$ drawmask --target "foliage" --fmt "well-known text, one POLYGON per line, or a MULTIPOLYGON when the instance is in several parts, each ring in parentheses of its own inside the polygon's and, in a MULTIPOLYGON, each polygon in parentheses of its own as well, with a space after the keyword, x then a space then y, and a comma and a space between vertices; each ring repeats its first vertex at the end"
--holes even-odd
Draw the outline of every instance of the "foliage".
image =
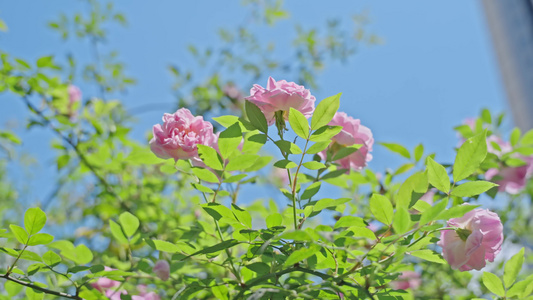
MULTIPOLYGON (((147 141, 137 142, 129 136, 133 120, 120 101, 106 98, 136 82, 124 73, 124 65, 109 53, 110 60, 95 54, 95 62, 81 68, 84 80, 99 87, 100 97, 74 100, 68 90, 77 76, 75 58, 69 57, 65 68, 52 55, 29 61, 1 52, 0 92, 14 94, 25 104, 31 117, 26 128, 42 127, 54 134, 55 164, 60 177, 54 200, 29 207, 15 200, 19 197, 3 168, 22 139, 8 130, 1 130, 0 198, 3 202, 2 213, 0 278, 5 282, 0 299, 41 299, 55 296, 73 299, 133 299, 157 295, 163 299, 408 299, 420 298, 463 299, 492 296, 508 299, 527 299, 533 291, 531 268, 531 187, 528 170, 524 176, 525 183, 517 193, 510 192, 508 173, 529 166, 529 158, 533 153, 533 130, 523 134, 515 128, 507 139, 501 136, 502 115, 493 118, 489 110, 483 110, 480 118, 455 128, 463 139, 453 162, 440 162, 434 153, 425 153, 422 143, 411 151, 398 143, 379 143, 406 161, 400 167, 379 173, 369 169, 346 170, 337 161, 361 152, 364 142, 346 145, 335 140, 344 127, 331 125, 341 102, 340 94, 320 100, 309 121, 296 107, 288 109, 286 123, 283 112, 276 118, 276 129, 269 127, 261 108, 223 89, 236 83, 224 76, 236 70, 251 80, 236 88, 251 86, 258 78, 276 70, 284 70, 309 87, 315 86, 315 76, 330 59, 347 59, 356 48, 331 22, 324 37, 318 37, 318 30, 298 29, 294 48, 297 65, 286 65, 268 58, 269 50, 243 24, 236 35, 221 29, 222 47, 201 51, 193 46, 188 48, 199 64, 213 64, 221 68, 199 81, 192 80, 193 72, 170 67, 176 78, 178 106, 189 106, 195 115, 213 116, 220 129, 216 145, 197 145, 197 160, 164 160, 151 153, 147 141), (488 207, 497 212, 504 226, 505 246, 521 245, 509 260, 488 265, 481 277, 451 269, 437 244, 442 231, 463 229, 449 226, 446 221, 462 217, 479 206, 488 207), (407 271, 416 271, 424 284, 403 289, 395 285, 407 271), (166 279, 152 269, 158 261, 168 261, 170 278, 166 279), (70 229, 67 235, 54 230, 57 225, 70 229), (470 283, 479 287, 476 291, 466 286, 470 283), (492 199, 500 205, 492 207, 492 199), (253 52, 258 56, 242 55, 253 52)), ((95 50, 106 37, 106 21, 127 22, 124 15, 114 12, 112 5, 90 0, 90 15, 63 16, 48 25, 68 39, 73 35, 90 41, 95 50)), ((254 13, 269 26, 289 16, 279 0, 257 10, 260 1, 249 1, 254 13)), ((359 40, 365 40, 366 33, 359 33, 359 40)))

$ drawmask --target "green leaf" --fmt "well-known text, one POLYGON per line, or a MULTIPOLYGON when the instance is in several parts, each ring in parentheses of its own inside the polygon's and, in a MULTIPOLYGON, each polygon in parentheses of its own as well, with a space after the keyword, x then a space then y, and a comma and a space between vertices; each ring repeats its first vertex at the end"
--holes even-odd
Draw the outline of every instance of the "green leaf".
POLYGON ((24 218, 24 224, 27 231, 29 235, 32 235, 40 231, 44 226, 47 220, 46 215, 40 208, 31 208, 26 211, 24 218))
POLYGON ((41 245, 47 244, 53 241, 54 237, 52 235, 44 233, 37 233, 33 235, 32 235, 29 240, 27 244, 30 246, 41 245))
POLYGON ((323 99, 316 107, 312 117, 311 124, 311 128, 314 129, 319 128, 323 126, 328 124, 332 119, 340 106, 340 98, 342 94, 340 92, 339 94, 323 99))
POLYGON ((491 182, 485 181, 469 181, 457 186, 452 190, 451 195, 459 197, 470 197, 475 196, 481 194, 498 185, 491 182))
POLYGON ((296 134, 304 139, 308 139, 309 135, 309 125, 307 120, 303 114, 299 111, 291 107, 290 109, 289 116, 289 122, 291 126, 291 127, 296 134))
POLYGON ((254 164, 260 157, 259 155, 253 154, 241 154, 236 157, 233 157, 228 163, 225 170, 229 172, 239 170, 244 170, 254 165, 254 164))
POLYGON ((208 182, 214 183, 218 183, 219 182, 219 178, 217 176, 207 169, 198 167, 194 167, 193 169, 192 167, 192 172, 201 180, 208 182))
POLYGON ((283 159, 284 160, 280 160, 275 163, 274 164, 275 167, 283 169, 288 169, 297 167, 297 164, 289 160, 283 159))
POLYGON ((302 200, 309 199, 315 195, 320 189, 321 185, 321 181, 319 181, 312 184, 308 187, 305 189, 300 198, 302 200))
POLYGON ((500 279, 494 274, 488 272, 484 272, 482 276, 482 281, 485 286, 488 290, 497 295, 501 297, 505 296, 505 291, 502 283, 500 279))
POLYGON ((448 220, 454 218, 458 218, 462 217, 468 212, 480 206, 478 205, 455 205, 457 206, 452 206, 451 208, 446 210, 439 214, 438 213, 438 218, 444 220, 448 220))
POLYGON ((411 157, 408 149, 407 149, 403 146, 399 144, 393 143, 378 143, 381 145, 385 147, 389 150, 395 153, 399 154, 404 157, 408 159, 412 158, 411 157))
POLYGON ((129 212, 124 212, 119 216, 119 220, 123 230, 127 237, 132 237, 135 233, 139 227, 140 223, 138 218, 129 212))
POLYGON ((386 225, 390 225, 393 220, 393 207, 389 199, 382 195, 378 194, 373 194, 370 200, 370 209, 375 218, 386 225))
POLYGON ((525 298, 533 292, 533 275, 529 275, 526 279, 516 282, 510 289, 508 289, 506 296, 510 298, 511 297, 515 297, 515 296, 519 299, 523 299, 525 298))
POLYGON ((223 300, 228 300, 229 298, 229 292, 228 288, 224 285, 219 285, 217 286, 213 286, 212 285, 211 290, 216 299, 223 300))
POLYGON ((249 212, 241 208, 234 204, 232 204, 232 210, 234 214, 238 221, 242 222, 241 223, 249 228, 253 227, 252 226, 252 218, 249 212))
POLYGON ((440 255, 432 250, 426 249, 422 250, 419 250, 410 252, 409 254, 416 257, 432 262, 443 264, 447 263, 440 255))
POLYGON ((10 223, 9 227, 17 240, 22 244, 26 244, 28 241, 28 235, 25 229, 17 225, 11 224, 10 223))
MULTIPOLYGON (((232 183, 237 182, 247 177, 247 174, 239 174, 237 175, 233 175, 229 177, 224 179, 224 183, 232 183)), ((229 169, 228 171, 230 171, 229 169)), ((229 164, 228 165, 229 167, 229 164)))
POLYGON ((153 239, 152 241, 156 250, 165 252, 170 253, 175 253, 179 251, 179 250, 178 246, 172 243, 166 241, 153 239))
POLYGON ((339 205, 343 204, 352 200, 351 198, 341 198, 337 199, 326 198, 319 200, 313 207, 313 211, 320 211, 327 208, 334 208, 339 205))
POLYGON ((14 299, 16 295, 18 295, 21 291, 25 287, 17 283, 10 281, 6 281, 4 284, 4 289, 7 291, 8 295, 11 299, 14 299))
POLYGON ((423 144, 420 144, 416 146, 413 153, 414 153, 414 158, 417 163, 422 157, 423 156, 424 148, 423 144))
POLYGON ((444 199, 434 205, 430 208, 423 212, 420 218, 419 223, 420 226, 426 225, 428 223, 436 219, 445 209, 448 203, 448 198, 444 198, 444 199))
POLYGON ((310 162, 303 163, 303 167, 304 167, 310 170, 317 170, 326 168, 326 166, 322 163, 315 161, 308 161, 310 162))
POLYGON ((86 245, 81 244, 70 250, 62 250, 61 253, 64 257, 71 260, 77 264, 82 265, 86 264, 92 261, 93 259, 93 255, 90 249, 85 246, 86 245))
POLYGON ((342 131, 343 126, 332 126, 326 125, 322 127, 321 127, 312 133, 310 137, 310 141, 319 142, 327 141, 331 141, 332 138, 342 131))
POLYGON ((406 233, 409 229, 411 225, 411 221, 409 212, 408 211, 405 207, 397 207, 396 212, 394 215, 393 221, 393 225, 394 229, 397 234, 401 234, 406 233))
POLYGON ((233 213, 230 209, 223 205, 216 203, 206 203, 208 204, 203 204, 202 207, 208 214, 212 216, 215 220, 220 221, 221 218, 224 217, 227 219, 232 220, 236 222, 238 222, 233 213))
POLYGON ((61 262, 61 258, 59 255, 52 251, 47 251, 47 252, 43 254, 42 258, 44 263, 51 267, 53 267, 60 263, 61 262))
POLYGON ((8 28, 6 24, 3 20, 0 19, 0 31, 7 32, 8 30, 8 28))
POLYGON ((505 285, 505 287, 509 288, 515 282, 516 278, 522 267, 522 265, 524 261, 524 248, 521 248, 521 250, 505 263, 503 280, 505 285))
POLYGON ((8 131, 0 131, 0 137, 3 138, 4 138, 16 144, 21 144, 21 140, 13 133, 8 131))
POLYGON ((239 122, 239 117, 231 115, 222 115, 224 116, 215 117, 212 119, 224 127, 227 128, 239 122))
POLYGON ((426 193, 428 189, 428 180, 426 172, 417 172, 412 175, 408 178, 405 181, 400 187, 398 192, 396 206, 401 206, 407 208, 411 207, 412 201, 413 192, 418 193, 426 193))
POLYGON ((333 161, 341 159, 350 155, 360 149, 362 145, 353 145, 349 146, 345 146, 339 149, 335 154, 332 159, 333 161))
POLYGON ((328 147, 332 142, 331 140, 328 141, 318 142, 312 145, 306 152, 308 154, 316 154, 322 151, 328 147))
POLYGON ((37 61, 37 67, 41 68, 53 66, 53 56, 46 56, 39 58, 37 61))
POLYGON ((218 141, 218 147, 221 154, 223 158, 228 158, 239 146, 243 139, 241 130, 239 125, 237 123, 232 125, 225 130, 221 132, 218 141))
POLYGON ((519 141, 521 133, 521 131, 517 126, 516 129, 515 127, 511 133, 510 138, 511 147, 512 145, 513 147, 517 145, 519 141))
POLYGON ((449 193, 450 189, 450 181, 446 170, 443 166, 436 162, 430 157, 428 157, 427 162, 428 177, 429 183, 439 190, 447 194, 449 193))
POLYGON ((275 143, 281 151, 282 151, 289 154, 301 154, 302 152, 302 150, 295 144, 288 141, 283 140, 279 140, 275 142, 275 143))
POLYGON ((247 100, 245 102, 245 109, 247 117, 255 128, 264 133, 268 133, 268 124, 266 119, 263 113, 260 109, 259 107, 247 100))
POLYGON ((453 166, 453 174, 454 182, 458 182, 466 178, 475 172, 475 171, 483 161, 485 158, 487 153, 486 132, 484 132, 466 140, 463 144, 459 149, 453 166))
POLYGON ((44 299, 44 293, 41 291, 36 290, 29 287, 27 287, 25 291, 26 297, 27 300, 40 300, 44 299))
POLYGON ((217 252, 221 251, 225 249, 228 249, 242 243, 234 239, 230 239, 209 247, 203 249, 188 256, 189 257, 191 257, 200 254, 208 254, 217 252))
POLYGON ((317 253, 320 248, 316 245, 312 245, 308 248, 303 248, 296 250, 290 254, 290 255, 285 262, 284 266, 289 266, 293 265, 310 257, 317 253))
POLYGON ((112 220, 110 220, 109 223, 110 229, 112 234, 115 238, 118 241, 123 244, 127 244, 129 243, 120 226, 112 220))
POLYGON ((211 168, 217 170, 223 170, 223 165, 222 160, 220 156, 216 151, 216 150, 211 147, 203 145, 198 144, 197 146, 198 148, 198 152, 199 156, 205 164, 206 165, 211 168))
POLYGON ((283 218, 281 214, 277 213, 270 214, 272 215, 267 216, 266 221, 267 228, 271 228, 273 227, 280 226, 282 223, 283 218))
POLYGON ((156 156, 153 152, 146 148, 134 148, 132 151, 125 160, 130 163, 134 165, 157 164, 163 163, 166 161, 156 156))
POLYGON ((191 184, 193 187, 195 189, 201 192, 206 193, 214 194, 214 191, 210 188, 204 185, 195 183, 191 183, 191 184))
POLYGON ((367 225, 362 218, 353 216, 343 216, 335 223, 334 228, 335 229, 345 227, 352 227, 354 226, 359 227, 363 227, 367 226, 367 225))

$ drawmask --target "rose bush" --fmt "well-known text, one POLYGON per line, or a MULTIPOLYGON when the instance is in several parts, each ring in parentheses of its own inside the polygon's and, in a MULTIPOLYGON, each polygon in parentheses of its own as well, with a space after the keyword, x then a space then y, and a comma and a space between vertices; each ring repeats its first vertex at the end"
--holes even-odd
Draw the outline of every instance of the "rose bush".
MULTIPOLYGON (((263 72, 240 74, 245 80, 227 79, 225 65, 217 61, 217 72, 194 86, 185 86, 195 76, 174 66, 169 68, 177 79, 176 87, 179 111, 163 115, 163 124, 154 125, 151 135, 141 142, 131 137, 133 113, 113 97, 135 81, 124 74, 122 65, 107 57, 104 65, 82 65, 86 101, 81 101, 81 93, 68 84, 78 74, 48 56, 29 62, 2 52, 0 62, 0 91, 24 103, 30 116, 26 128, 39 127, 57 136, 51 144, 59 181, 49 199, 26 209, 28 201, 16 202, 17 195, 0 160, 0 197, 2 201, 0 264, 0 299, 393 299, 465 299, 480 298, 527 299, 532 297, 531 252, 531 184, 528 159, 533 154, 533 131, 502 130, 502 116, 493 116, 487 109, 466 125, 457 126, 461 141, 450 161, 442 159, 441 153, 431 153, 420 144, 411 149, 400 144, 387 142, 374 143, 374 134, 356 116, 338 112, 341 104, 340 94, 316 101, 313 80, 293 82, 269 78, 266 89, 256 84, 245 102, 237 87, 246 87, 245 81, 268 77, 263 72), (376 171, 372 163, 384 159, 378 147, 403 157, 376 171), (484 270, 478 277, 474 270, 484 270)), ((88 19, 81 15, 73 18, 76 36, 89 37, 93 45, 105 37, 105 21, 122 19, 120 14, 101 15, 112 8, 97 7, 88 19)), ((22 142, 10 130, 1 130, 1 152, 22 142)), ((51 27, 68 30, 65 18, 51 27)), ((309 78, 310 71, 304 67, 304 76, 285 75, 289 78, 309 78)), ((245 61, 242 70, 257 70, 256 66, 245 61)), ((241 29, 242 39, 254 41, 241 29)), ((338 45, 336 40, 324 39, 328 45, 338 45)), ((240 47, 244 41, 227 38, 240 47)), ((78 69, 69 57, 69 68, 78 69)))

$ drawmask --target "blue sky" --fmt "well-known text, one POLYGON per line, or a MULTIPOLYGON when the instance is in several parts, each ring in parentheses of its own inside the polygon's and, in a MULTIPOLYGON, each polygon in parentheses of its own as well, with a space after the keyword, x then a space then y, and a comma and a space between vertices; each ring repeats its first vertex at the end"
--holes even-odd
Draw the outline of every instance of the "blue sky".
MULTIPOLYGON (((358 53, 345 64, 333 63, 318 78, 321 89, 313 92, 318 100, 342 91, 341 109, 356 118, 372 130, 377 142, 399 142, 411 149, 421 141, 442 162, 451 162, 458 139, 451 128, 466 118, 477 115, 481 108, 487 107, 495 112, 508 111, 490 39, 479 1, 347 1, 287 1, 286 6, 294 20, 307 27, 323 25, 328 18, 339 18, 348 26, 351 15, 367 10, 372 22, 367 29, 383 38, 385 44, 369 47, 361 47, 358 53)), ((137 78, 138 84, 121 97, 128 108, 150 103, 168 103, 168 108, 140 114, 133 133, 140 140, 153 124, 160 122, 162 114, 173 109, 175 99, 171 91, 172 78, 167 70, 167 65, 171 63, 187 66, 190 59, 186 51, 187 44, 209 45, 216 41, 216 31, 219 26, 232 27, 243 21, 244 11, 239 1, 165 1, 132 1, 116 3, 117 9, 125 14, 130 25, 126 28, 113 28, 106 49, 119 50, 121 60, 127 64, 127 72, 137 78)), ((9 32, 0 34, 0 49, 30 61, 44 55, 54 54, 61 56, 72 50, 82 60, 91 58, 87 45, 76 41, 63 42, 58 35, 44 26, 47 22, 56 19, 60 12, 71 13, 85 9, 87 5, 81 1, 64 0, 42 1, 19 0, 4 2, 0 10, 0 17, 9 25, 9 32)), ((53 153, 49 151, 36 153, 35 149, 48 148, 51 135, 43 130, 24 131, 23 124, 28 114, 18 99, 10 95, 2 94, 0 116, 2 126, 9 121, 22 120, 17 131, 24 141, 20 149, 37 157, 39 164, 33 175, 38 186, 44 187, 42 175, 54 172, 53 153)), ((276 26, 260 33, 265 40, 289 45, 293 26, 290 21, 280 21, 276 26)), ((386 166, 399 164, 400 158, 376 145, 370 167, 375 170, 384 170, 386 166)), ((91 96, 92 90, 79 83, 86 97, 91 96)), ((277 79, 295 80, 280 73, 271 75, 277 79)), ((20 182, 24 175, 13 173, 16 181, 20 182)), ((34 191, 34 200, 38 199, 42 193, 34 191)), ((266 85, 267 76, 257 83, 266 85)))

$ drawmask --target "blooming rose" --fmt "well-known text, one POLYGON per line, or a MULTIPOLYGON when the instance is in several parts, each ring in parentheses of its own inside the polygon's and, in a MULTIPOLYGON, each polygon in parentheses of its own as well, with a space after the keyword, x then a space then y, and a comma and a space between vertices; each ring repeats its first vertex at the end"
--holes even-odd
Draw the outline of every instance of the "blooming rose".
POLYGON ((470 211, 460 218, 455 218, 451 219, 447 222, 448 226, 457 227, 457 230, 445 230, 441 232, 441 236, 438 245, 442 247, 443 251, 443 256, 448 262, 453 269, 458 269, 461 271, 466 271, 474 269, 479 270, 486 265, 486 260, 492 262, 500 251, 503 240, 503 226, 500 219, 497 214, 486 209, 477 208, 470 211))
POLYGON ((197 146, 198 144, 211 146, 214 142, 216 137, 213 133, 213 127, 211 123, 204 121, 202 116, 193 116, 188 109, 182 108, 171 114, 164 114, 163 119, 164 123, 162 127, 159 123, 153 126, 153 137, 150 142, 150 147, 156 156, 164 159, 173 158, 174 160, 196 158, 198 157, 197 146))
POLYGON ((411 289, 417 289, 421 284, 420 274, 416 272, 412 271, 403 271, 401 275, 397 278, 397 280, 390 282, 391 286, 395 289, 400 289, 405 290, 410 288, 411 289))
MULTIPOLYGON (((522 166, 515 167, 507 166, 503 166, 499 168, 493 168, 486 171, 485 176, 487 180, 491 180, 497 176, 502 179, 492 180, 499 185, 498 189, 503 192, 504 191, 510 194, 518 194, 526 185, 528 180, 533 173, 533 156, 526 156, 518 154, 513 154, 514 156, 523 160, 526 164, 522 166)), ((512 145, 508 142, 503 141, 500 137, 492 135, 487 138, 487 151, 500 157, 503 155, 512 151, 512 145)))
MULTIPOLYGON (((362 145, 359 149, 351 154, 337 161, 343 169, 348 169, 361 170, 372 158, 371 152, 374 141, 372 133, 370 129, 360 124, 360 119, 354 119, 343 112, 337 112, 329 123, 328 125, 343 127, 342 131, 332 138, 332 143, 329 147, 329 149, 341 148, 338 146, 362 145)), ((327 152, 324 150, 318 154, 323 159, 327 159, 327 152)))
POLYGON ((250 91, 250 96, 245 98, 259 107, 264 114, 270 126, 275 123, 275 113, 282 110, 284 119, 288 121, 288 114, 291 107, 299 111, 307 118, 311 117, 315 109, 314 104, 316 100, 309 90, 304 87, 293 82, 288 82, 284 80, 276 81, 271 77, 269 77, 266 89, 259 85, 255 84, 250 91))
MULTIPOLYGON (((95 282, 90 285, 101 292, 102 292, 107 289, 114 288, 120 286, 120 282, 118 281, 112 280, 108 278, 102 277, 95 282)), ((111 271, 115 269, 105 266, 104 269, 106 271, 111 271)))
POLYGON ((162 280, 165 281, 169 279, 170 273, 170 268, 169 263, 165 260, 160 260, 158 261, 157 261, 153 268, 153 272, 162 280))
POLYGON ((71 105, 76 102, 78 102, 81 100, 82 96, 80 89, 77 86, 73 85, 69 85, 67 89, 68 94, 69 98, 69 104, 71 105))

